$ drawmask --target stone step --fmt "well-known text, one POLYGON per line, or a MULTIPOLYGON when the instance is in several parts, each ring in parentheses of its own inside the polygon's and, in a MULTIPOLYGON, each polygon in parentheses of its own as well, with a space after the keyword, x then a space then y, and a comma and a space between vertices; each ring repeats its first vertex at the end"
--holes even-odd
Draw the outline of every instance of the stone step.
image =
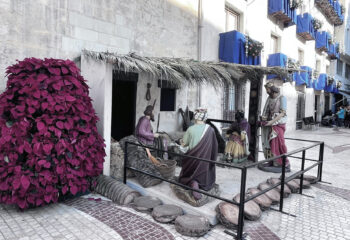
POLYGON ((218 200, 214 200, 208 203, 201 207, 194 207, 183 201, 177 198, 170 188, 170 184, 166 182, 162 182, 162 183, 155 186, 150 187, 146 188, 142 187, 137 181, 135 177, 127 180, 127 185, 131 188, 139 192, 145 196, 151 196, 159 198, 164 204, 170 204, 178 206, 182 208, 186 214, 200 215, 205 217, 209 220, 210 224, 215 225, 218 223, 216 216, 215 207, 222 201, 218 200))

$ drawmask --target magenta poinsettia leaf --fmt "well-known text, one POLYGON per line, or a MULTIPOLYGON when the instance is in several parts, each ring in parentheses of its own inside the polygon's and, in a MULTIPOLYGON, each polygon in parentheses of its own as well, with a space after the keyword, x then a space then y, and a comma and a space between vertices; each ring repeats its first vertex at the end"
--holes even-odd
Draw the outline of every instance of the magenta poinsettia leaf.
POLYGON ((61 72, 60 68, 56 68, 50 67, 52 68, 48 68, 48 70, 51 74, 56 75, 60 75, 61 73, 61 72))
POLYGON ((0 95, 0 134, 0 158, 5 160, 0 162, 0 203, 15 204, 22 209, 35 206, 39 206, 58 201, 59 196, 86 191, 95 181, 90 180, 102 173, 105 153, 104 149, 105 145, 102 138, 97 131, 96 123, 98 119, 92 105, 88 86, 73 62, 69 60, 28 58, 7 68, 7 90, 0 95))
POLYGON ((21 184, 21 182, 19 178, 15 178, 13 182, 12 183, 13 189, 16 190, 20 188, 21 184))
POLYGON ((64 123, 62 121, 58 121, 57 123, 56 121, 56 127, 62 129, 64 128, 64 123))
POLYGON ((76 186, 72 186, 71 188, 70 186, 70 192, 74 195, 78 192, 78 188, 76 186))
POLYGON ((21 176, 20 183, 21 181, 21 185, 25 191, 29 188, 30 184, 29 178, 26 176, 21 176))

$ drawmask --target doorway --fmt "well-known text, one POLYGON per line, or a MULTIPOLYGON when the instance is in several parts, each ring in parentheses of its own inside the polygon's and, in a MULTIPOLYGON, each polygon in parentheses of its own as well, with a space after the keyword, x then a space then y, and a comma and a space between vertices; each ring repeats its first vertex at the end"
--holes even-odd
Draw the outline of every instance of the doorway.
POLYGON ((320 97, 319 95, 315 95, 315 99, 314 114, 314 118, 316 122, 320 122, 321 121, 320 117, 321 119, 321 115, 319 118, 320 108, 320 97))
POLYGON ((111 134, 114 139, 118 141, 122 138, 133 134, 135 128, 136 106, 137 88, 138 74, 136 73, 123 72, 117 71, 113 71, 112 101, 112 115, 111 134))
POLYGON ((305 94, 306 93, 297 91, 297 103, 296 120, 296 130, 302 129, 303 118, 305 117, 305 94))

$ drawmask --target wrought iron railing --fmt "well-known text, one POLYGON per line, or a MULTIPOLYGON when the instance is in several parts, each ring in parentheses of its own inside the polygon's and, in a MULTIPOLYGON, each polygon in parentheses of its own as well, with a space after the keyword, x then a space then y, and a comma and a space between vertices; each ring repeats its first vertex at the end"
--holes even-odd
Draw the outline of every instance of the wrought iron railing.
POLYGON ((240 191, 240 202, 237 203, 230 199, 224 198, 220 196, 214 195, 199 189, 195 189, 171 179, 167 179, 128 165, 128 145, 143 146, 143 145, 131 142, 125 142, 124 151, 124 174, 123 181, 126 185, 127 179, 127 175, 126 173, 127 169, 141 173, 167 182, 208 196, 217 199, 233 204, 239 207, 238 224, 236 233, 225 231, 227 233, 231 235, 236 239, 244 239, 245 235, 243 231, 244 221, 244 204, 249 201, 267 192, 276 187, 281 186, 280 191, 280 196, 279 209, 269 208, 271 209, 295 217, 295 215, 282 211, 284 202, 283 196, 284 188, 284 184, 300 176, 300 188, 299 193, 302 194, 304 173, 317 166, 318 168, 317 181, 322 181, 322 172, 324 149, 324 142, 290 138, 284 138, 287 140, 292 140, 312 143, 312 145, 294 150, 290 152, 261 161, 242 166, 200 158, 159 149, 151 147, 148 149, 171 153, 173 156, 188 157, 202 161, 208 162, 217 165, 241 170, 240 191), (268 188, 246 198, 245 194, 246 190, 247 172, 248 168, 257 166, 259 164, 272 161, 279 158, 282 158, 282 172, 280 182, 272 185, 268 188), (301 166, 301 170, 287 177, 285 176, 286 168, 286 161, 287 157, 298 159, 302 159, 301 166), (314 159, 306 158, 306 151, 317 146, 320 146, 318 159, 314 159), (305 169, 305 161, 311 161, 315 163, 305 169), (302 157, 295 156, 295 154, 302 152, 302 157))

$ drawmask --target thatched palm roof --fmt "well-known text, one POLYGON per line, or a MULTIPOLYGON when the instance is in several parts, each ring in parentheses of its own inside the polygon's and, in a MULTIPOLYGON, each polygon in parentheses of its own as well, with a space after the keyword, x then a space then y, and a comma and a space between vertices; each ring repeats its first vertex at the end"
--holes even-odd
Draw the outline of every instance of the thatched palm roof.
POLYGON ((123 55, 107 52, 98 52, 83 50, 83 56, 94 59, 97 61, 104 61, 113 64, 115 70, 130 72, 147 72, 160 79, 168 80, 180 87, 183 83, 196 84, 208 83, 214 86, 222 86, 225 84, 231 84, 240 81, 244 81, 248 79, 252 81, 260 81, 262 76, 265 74, 274 74, 282 78, 289 78, 289 72, 300 71, 299 69, 289 69, 278 67, 269 67, 246 65, 236 64, 224 62, 202 61, 198 61, 190 59, 174 58, 146 57, 140 56, 134 53, 123 55))

